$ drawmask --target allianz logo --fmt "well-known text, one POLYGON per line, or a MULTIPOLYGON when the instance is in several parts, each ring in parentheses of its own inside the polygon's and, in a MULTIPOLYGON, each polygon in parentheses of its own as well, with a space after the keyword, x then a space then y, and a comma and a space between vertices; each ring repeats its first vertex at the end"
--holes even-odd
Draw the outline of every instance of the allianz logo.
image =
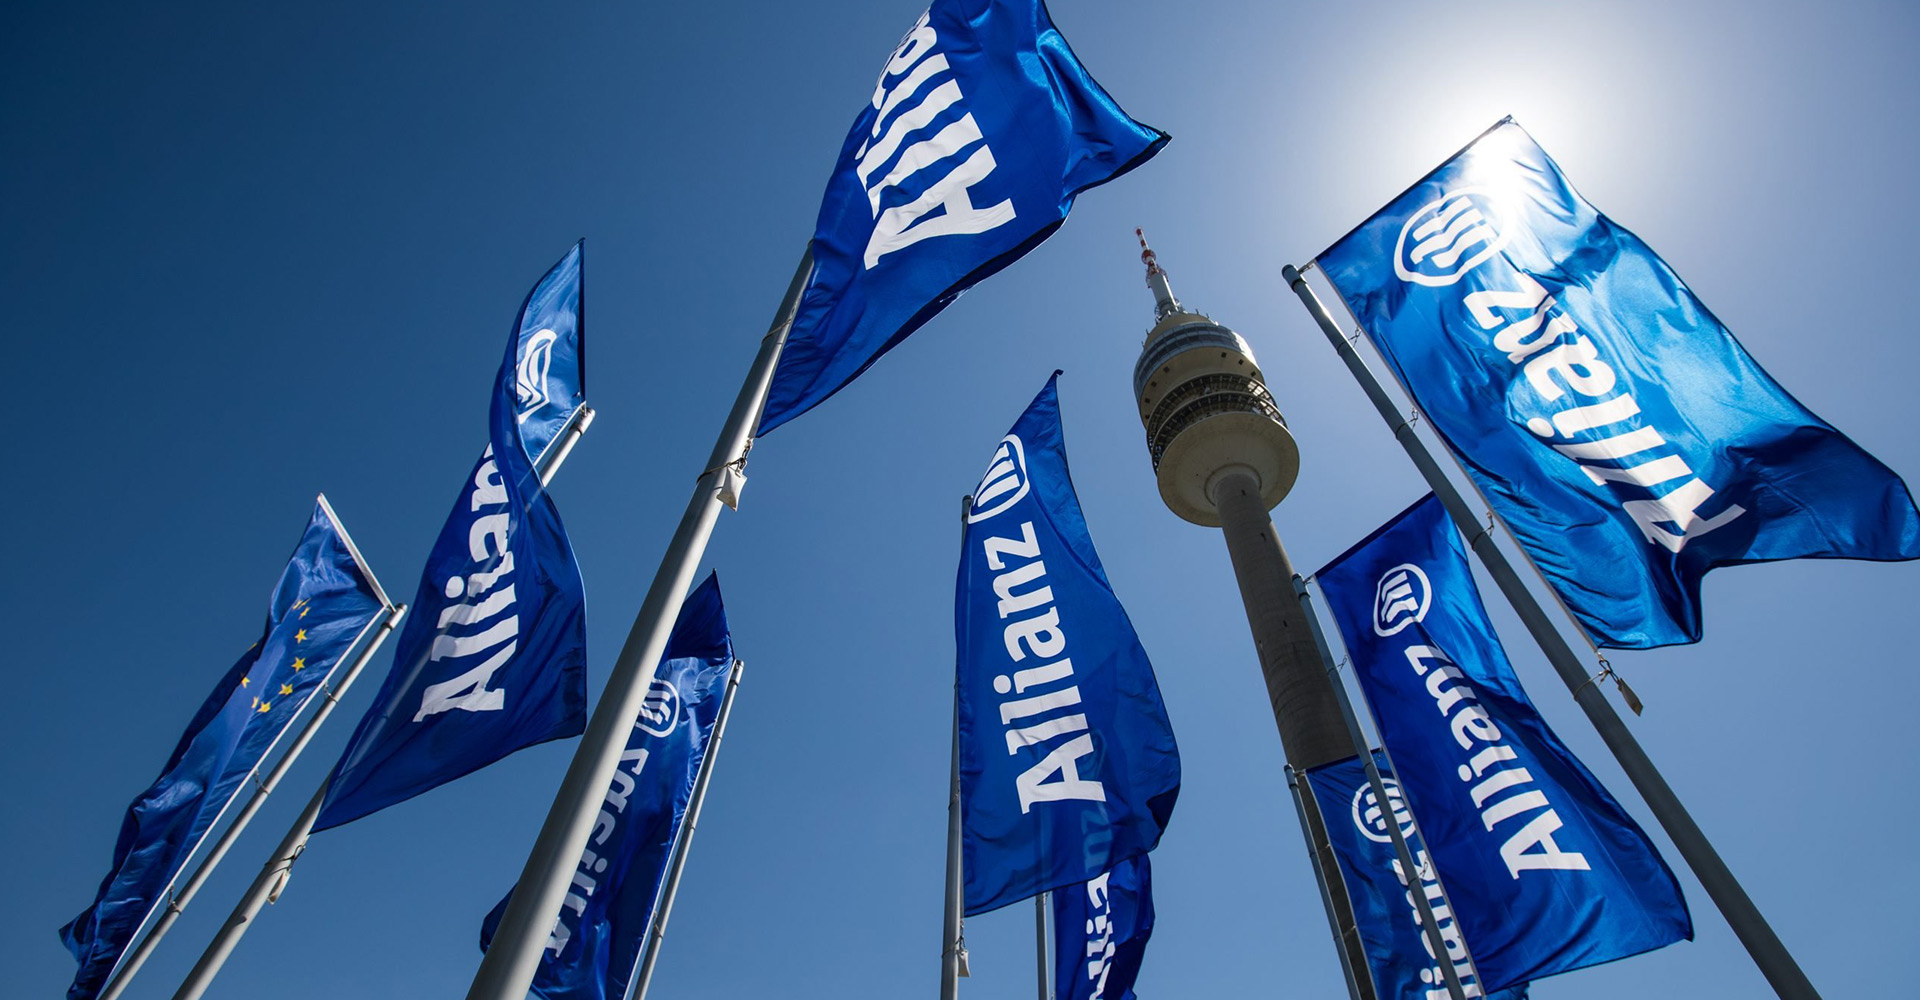
POLYGON ((1404 281, 1438 288, 1454 284, 1466 273, 1498 252, 1508 240, 1498 202, 1487 188, 1470 187, 1448 192, 1413 214, 1402 227, 1393 256, 1396 273, 1404 281))
POLYGON ((517 422, 524 423, 534 413, 551 401, 548 379, 553 349, 559 335, 551 329, 541 329, 527 338, 522 345, 522 353, 517 366, 515 384, 518 405, 517 422))
POLYGON ((677 687, 670 682, 656 677, 651 682, 635 723, 636 727, 649 734, 658 737, 666 737, 677 727, 680 718, 682 699, 677 687))
POLYGON ((1389 637, 1424 619, 1430 608, 1432 596, 1431 585, 1424 571, 1414 564, 1401 564, 1390 569, 1383 574, 1377 585, 1372 624, 1376 635, 1383 637, 1389 637))
MULTIPOLYGON (((1364 782, 1357 788, 1352 801, 1351 814, 1356 827, 1362 835, 1375 842, 1388 844, 1393 839, 1386 822, 1386 811, 1381 808, 1369 782, 1364 782)), ((1387 793, 1394 823, 1399 827, 1403 839, 1410 839, 1414 831, 1413 819, 1400 786, 1393 778, 1382 776, 1382 783, 1387 793)))
POLYGON ((1000 443, 984 476, 974 491, 972 506, 968 515, 968 523, 976 523, 994 516, 1012 507, 1028 494, 1030 485, 1023 445, 1019 436, 1009 434, 1000 443))

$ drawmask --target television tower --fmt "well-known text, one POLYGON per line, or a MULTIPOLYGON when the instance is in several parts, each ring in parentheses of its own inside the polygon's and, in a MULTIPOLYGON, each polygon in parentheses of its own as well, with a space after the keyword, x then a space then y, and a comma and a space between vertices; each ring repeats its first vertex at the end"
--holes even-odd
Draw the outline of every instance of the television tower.
MULTIPOLYGON (((1300 467, 1297 446, 1269 392, 1250 346, 1234 331, 1179 303, 1142 232, 1137 229, 1148 286, 1155 298, 1155 319, 1134 369, 1134 390, 1161 496, 1171 511, 1191 523, 1222 529, 1241 594, 1286 760, 1298 771, 1354 756, 1354 745, 1292 582, 1295 572, 1268 513, 1293 487, 1300 467)), ((1353 968, 1366 968, 1346 896, 1338 878, 1325 879, 1344 949, 1353 968)), ((1303 795, 1313 849, 1320 871, 1338 872, 1312 795, 1303 795)))

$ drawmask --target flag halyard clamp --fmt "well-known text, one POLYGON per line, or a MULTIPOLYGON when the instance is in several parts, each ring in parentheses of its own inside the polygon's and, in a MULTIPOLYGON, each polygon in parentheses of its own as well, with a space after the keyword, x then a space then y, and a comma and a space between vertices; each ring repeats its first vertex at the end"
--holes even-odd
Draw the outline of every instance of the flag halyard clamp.
POLYGON ((1599 672, 1586 680, 1574 693, 1576 700, 1588 685, 1596 685, 1603 680, 1611 679, 1626 705, 1637 717, 1643 714, 1644 704, 1634 691, 1615 670, 1608 659, 1603 656, 1598 658, 1599 672))

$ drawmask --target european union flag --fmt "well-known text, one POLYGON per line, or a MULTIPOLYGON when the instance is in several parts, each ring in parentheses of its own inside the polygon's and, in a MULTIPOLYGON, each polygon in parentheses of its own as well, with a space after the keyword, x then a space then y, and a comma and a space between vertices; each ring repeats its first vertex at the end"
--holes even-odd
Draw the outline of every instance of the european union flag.
MULTIPOLYGON (((734 655, 716 575, 711 574, 685 601, 595 823, 591 840, 582 856, 530 988, 546 1000, 619 1000, 626 996, 656 908, 663 878, 723 702, 734 655)), ((481 948, 486 951, 511 898, 511 892, 482 921, 481 948)))
MULTIPOLYGON (((1377 801, 1359 756, 1309 769, 1308 783, 1325 825, 1367 960, 1375 995, 1385 1000, 1445 1000, 1448 996, 1444 975, 1411 893, 1411 882, 1397 858, 1387 822, 1398 823, 1408 846, 1448 957, 1469 998, 1483 995, 1471 963, 1457 912, 1446 897, 1414 818, 1384 753, 1375 750, 1375 761, 1390 801, 1384 809, 1377 801)), ((1527 1000, 1528 986, 1524 983, 1494 992, 1489 1000, 1527 1000)))
POLYGON ((967 518, 956 591, 957 677, 965 913, 977 914, 1066 885, 1086 882, 1157 845, 1181 786, 1178 751, 1150 663, 1101 566, 1070 480, 1058 408, 1056 373, 994 451, 967 518))
POLYGON ((1055 1000, 1136 1000, 1133 988, 1155 920, 1151 891, 1150 855, 1142 854, 1087 882, 1052 891, 1055 947, 1055 1000))
POLYGON ((573 551, 553 501, 544 491, 535 468, 583 403, 583 247, 577 244, 530 292, 519 313, 492 390, 489 446, 461 488, 458 500, 429 556, 410 616, 399 638, 393 667, 335 768, 315 830, 338 826, 477 770, 527 746, 582 733, 586 699, 583 589, 573 551))
POLYGON ((826 189, 812 245, 815 267, 772 382, 759 430, 765 433, 827 399, 971 287, 1028 253, 1064 222, 1078 193, 1117 177, 1153 156, 1169 137, 1134 120, 1094 80, 1060 35, 1041 0, 936 0, 900 42, 883 67, 868 106, 856 118, 826 189))
POLYGON ((1485 613, 1461 543, 1441 503, 1430 494, 1318 572, 1318 579, 1407 797, 1483 983, 1496 989, 1649 951, 1692 936, 1692 924, 1679 885, 1647 836, 1553 732, 1524 692, 1485 613))
POLYGON ((1406 389, 1582 625, 1601 646, 1642 649, 1700 639, 1701 577, 1717 566, 1806 557, 1902 560, 1920 557, 1920 514, 1900 477, 1806 409, 1760 367, 1659 256, 1576 194, 1554 163, 1518 125, 1503 121, 1321 255, 1318 263, 1406 389))
POLYGON ((302 537, 272 593, 263 634, 230 668, 195 714, 155 782, 132 802, 123 823, 111 867, 92 905, 59 932, 80 966, 67 995, 72 1000, 91 1000, 103 988, 142 925, 163 902, 171 885, 230 803, 346 653, 356 646, 390 606, 322 496, 302 537))

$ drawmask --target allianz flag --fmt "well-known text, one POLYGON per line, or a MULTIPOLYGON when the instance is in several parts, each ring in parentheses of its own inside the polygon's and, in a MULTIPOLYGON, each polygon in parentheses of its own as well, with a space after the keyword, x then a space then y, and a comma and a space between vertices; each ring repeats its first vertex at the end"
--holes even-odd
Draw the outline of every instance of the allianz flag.
POLYGON ((535 474, 536 463, 584 402, 582 246, 576 245, 530 292, 519 314, 492 392, 489 446, 462 485, 458 499, 429 556, 410 616, 399 637, 393 668, 335 767, 315 830, 338 826, 451 781, 526 747, 583 732, 586 700, 583 590, 577 564, 556 508, 535 474))
POLYGON ((1069 475, 1058 409, 1057 372, 995 449, 967 517, 956 593, 957 697, 962 791, 965 914, 977 914, 1063 886, 1088 881, 1157 845, 1181 785, 1178 752, 1152 668, 1094 550, 1069 475))
MULTIPOLYGON (((685 601, 602 806, 534 978, 531 989, 546 1000, 620 1000, 625 996, 652 919, 663 878, 723 701, 734 656, 716 575, 710 575, 685 601)), ((480 948, 487 949, 511 898, 511 892, 483 920, 480 948)))
POLYGON ((196 712, 155 782, 131 803, 123 823, 111 866, 91 906, 59 931, 62 940, 80 963, 67 995, 72 1000, 90 1000, 100 992, 145 920, 161 905, 184 866, 253 773, 338 664, 385 612, 388 601, 322 497, 270 598, 266 623, 260 638, 229 669, 196 712))
POLYGON ((1055 958, 1055 1000, 1136 1000, 1133 988, 1154 923, 1149 855, 1142 854, 1087 882, 1052 891, 1055 958))
POLYGON ((824 196, 813 241, 814 270, 773 379, 759 430, 763 434, 801 414, 842 388, 969 288, 1028 253, 1064 222, 1078 193, 1117 177, 1153 156, 1169 137, 1130 118, 1087 72, 1053 24, 1041 0, 935 0, 891 54, 845 141, 824 196))
MULTIPOLYGON (((1398 859, 1387 821, 1397 822, 1405 838, 1446 951, 1468 997, 1483 995, 1460 933, 1460 923, 1442 889, 1416 824, 1384 753, 1375 750, 1375 761, 1390 801, 1388 809, 1381 808, 1358 756, 1310 769, 1306 775, 1327 830, 1366 956, 1375 994, 1382 1000, 1447 1000, 1449 994, 1441 966, 1425 930, 1407 876, 1398 859)), ((1490 1000, 1526 1000, 1529 988, 1524 984, 1495 992, 1490 1000)))
POLYGON ((1418 405, 1589 634, 1605 647, 1642 649, 1700 639, 1699 581, 1714 567, 1801 557, 1895 560, 1920 557, 1920 516, 1904 483, 1881 463, 1803 407, 1758 365, 1661 258, 1578 196, 1553 162, 1519 126, 1505 120, 1322 254, 1318 263, 1418 405))
POLYGON ((1492 990, 1640 953, 1693 936, 1690 916, 1673 875, 1641 829, 1551 731, 1523 691, 1488 620, 1460 543, 1439 500, 1429 495, 1320 571, 1317 577, 1350 652, 1355 671, 1421 829, 1483 982, 1492 990))

